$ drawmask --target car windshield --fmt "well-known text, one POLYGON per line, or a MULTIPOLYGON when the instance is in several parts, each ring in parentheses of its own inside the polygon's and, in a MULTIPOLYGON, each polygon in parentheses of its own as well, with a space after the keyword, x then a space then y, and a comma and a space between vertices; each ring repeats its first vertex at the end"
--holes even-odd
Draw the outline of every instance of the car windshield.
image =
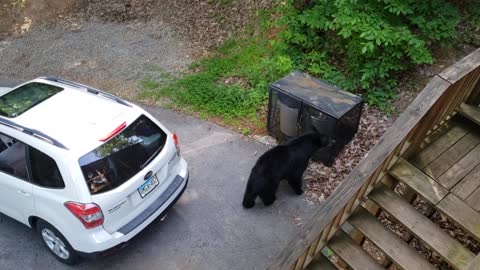
POLYGON ((29 83, 14 90, 0 97, 0 115, 5 116, 10 118, 15 117, 21 114, 30 109, 36 105, 58 93, 62 91, 63 88, 51 85, 40 83, 29 83))
POLYGON ((162 130, 146 116, 142 115, 130 125, 114 137, 102 145, 78 159, 91 194, 99 194, 113 189, 121 185, 135 175, 153 160, 161 151, 166 141, 166 133, 162 130))

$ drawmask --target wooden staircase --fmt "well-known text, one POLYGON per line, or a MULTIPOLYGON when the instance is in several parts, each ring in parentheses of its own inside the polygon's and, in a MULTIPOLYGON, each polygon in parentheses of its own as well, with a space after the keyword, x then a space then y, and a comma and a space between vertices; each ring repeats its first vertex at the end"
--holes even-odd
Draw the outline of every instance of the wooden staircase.
MULTIPOLYGON (((377 218, 383 210, 390 218, 405 227, 411 235, 410 240, 414 237, 436 254, 453 269, 460 270, 480 269, 480 264, 474 262, 476 255, 442 229, 428 217, 436 211, 442 214, 476 240, 480 242, 480 208, 477 208, 480 197, 480 125, 480 108, 476 106, 462 104, 458 111, 475 124, 470 123, 462 119, 456 119, 427 138, 430 143, 410 159, 399 158, 389 171, 383 182, 376 185, 362 205, 358 207, 346 221, 354 230, 339 229, 325 246, 338 257, 337 267, 357 270, 378 269, 387 269, 393 264, 398 269, 416 269, 427 270, 436 268, 405 241, 383 225, 377 218), (361 247, 366 239, 385 255, 388 260, 382 266, 361 247), (430 214, 421 213, 411 203, 419 195, 431 208, 430 214), (400 183, 408 192, 402 196, 393 189, 400 183)), ((338 269, 322 253, 307 269, 338 269)))
POLYGON ((418 96, 400 116, 363 160, 346 176, 344 180, 289 242, 272 262, 267 270, 336 269, 387 269, 391 270, 404 269, 433 270, 439 261, 441 269, 480 270, 480 256, 471 243, 480 242, 480 111, 479 105, 480 101, 480 48, 433 77, 418 96), (455 237, 460 232, 467 237, 455 237), (402 228, 401 238, 397 229, 402 228), (436 255, 428 257, 425 253, 436 255), (444 226, 448 220, 448 229, 444 226))

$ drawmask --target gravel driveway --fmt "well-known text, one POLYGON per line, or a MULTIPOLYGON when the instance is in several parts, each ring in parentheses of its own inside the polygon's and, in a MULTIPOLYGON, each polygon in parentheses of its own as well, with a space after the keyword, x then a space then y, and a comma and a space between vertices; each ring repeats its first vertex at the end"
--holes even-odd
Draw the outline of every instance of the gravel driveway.
POLYGON ((29 32, 18 38, 8 38, 0 42, 0 80, 15 78, 22 80, 28 80, 39 76, 52 75, 60 76, 95 86, 129 99, 134 98, 137 92, 139 81, 147 77, 152 77, 160 81, 163 72, 175 72, 183 68, 190 62, 188 53, 183 48, 182 43, 175 39, 173 31, 166 25, 160 21, 151 20, 147 23, 132 22, 122 23, 111 22, 73 20, 29 32))

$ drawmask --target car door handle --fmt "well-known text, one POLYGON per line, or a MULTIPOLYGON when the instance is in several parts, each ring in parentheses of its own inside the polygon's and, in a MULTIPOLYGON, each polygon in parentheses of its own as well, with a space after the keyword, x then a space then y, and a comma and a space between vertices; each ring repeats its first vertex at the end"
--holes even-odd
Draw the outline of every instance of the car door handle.
POLYGON ((30 196, 30 194, 22 190, 18 190, 17 193, 18 193, 25 196, 30 196))

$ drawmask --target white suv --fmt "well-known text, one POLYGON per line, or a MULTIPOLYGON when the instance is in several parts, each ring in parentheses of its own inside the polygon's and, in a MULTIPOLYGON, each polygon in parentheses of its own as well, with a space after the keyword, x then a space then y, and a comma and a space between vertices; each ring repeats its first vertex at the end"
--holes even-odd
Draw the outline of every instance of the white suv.
POLYGON ((105 255, 122 247, 156 218, 164 215, 182 194, 186 187, 188 179, 187 163, 179 154, 177 137, 143 109, 102 91, 80 84, 52 77, 34 79, 13 89, 0 88, 0 212, 17 220, 35 229, 49 251, 62 263, 75 264, 79 257, 105 255))

